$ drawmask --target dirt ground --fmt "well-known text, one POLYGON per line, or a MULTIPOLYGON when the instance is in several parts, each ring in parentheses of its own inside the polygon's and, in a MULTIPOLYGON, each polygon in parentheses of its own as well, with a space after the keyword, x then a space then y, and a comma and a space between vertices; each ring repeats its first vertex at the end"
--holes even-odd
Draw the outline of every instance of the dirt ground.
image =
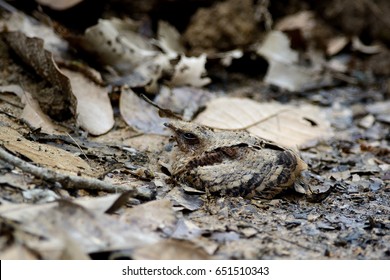
MULTIPOLYGON (((154 30, 158 19, 163 19, 176 26, 189 56, 207 54, 207 75, 196 75, 184 84, 175 84, 173 68, 154 79, 145 79, 143 70, 135 75, 114 63, 103 68, 104 58, 96 61, 94 54, 76 51, 78 44, 65 54, 74 56, 103 73, 103 84, 109 88, 107 102, 112 108, 112 127, 99 135, 92 133, 95 123, 106 122, 105 116, 93 118, 93 124, 79 124, 73 106, 74 98, 50 75, 43 74, 46 68, 27 62, 35 59, 21 55, 5 29, 0 34, 0 227, 0 259, 390 259, 390 68, 389 32, 380 32, 381 24, 389 27, 387 19, 371 29, 361 27, 360 22, 369 17, 368 24, 375 25, 371 11, 378 16, 383 1, 366 2, 344 1, 355 5, 338 9, 334 0, 324 9, 312 1, 289 1, 283 8, 278 4, 267 6, 266 1, 190 1, 182 17, 174 18, 171 7, 182 8, 181 1, 122 1, 116 0, 90 16, 96 21, 101 17, 125 15, 140 21, 137 31, 146 34, 154 30), (162 107, 184 116, 188 113, 193 120, 206 113, 210 100, 221 97, 249 99, 260 104, 268 102, 294 106, 313 105, 320 110, 329 129, 325 134, 299 145, 299 154, 309 167, 301 176, 313 194, 302 194, 289 189, 270 200, 206 194, 173 181, 167 163, 173 146, 156 111, 152 113, 133 96, 126 108, 123 95, 131 87, 137 95, 144 94, 162 107), (299 52, 299 71, 312 64, 309 73, 326 64, 315 78, 305 78, 310 85, 300 83, 276 84, 269 71, 273 60, 260 51, 258 46, 281 19, 306 9, 317 11, 315 29, 283 30, 291 41, 291 50, 299 52), (44 131, 45 127, 32 125, 25 109, 31 100, 37 100, 45 116, 54 124, 51 131, 63 131, 50 133, 44 131), (152 92, 153 84, 162 89, 162 83, 171 90, 184 91, 187 97, 180 99, 173 94, 166 100, 163 90, 152 92), (347 38, 343 47, 333 53, 328 47, 335 34, 347 38), (32 95, 32 99, 22 100, 15 89, 4 88, 15 84, 32 95), (356 29, 346 28, 352 19, 352 11, 360 12, 356 29), (322 50, 321 63, 316 64, 313 49, 322 50), (334 57, 344 70, 338 73, 330 62, 334 57), (243 55, 238 58, 230 57, 230 50, 243 50, 243 55), (352 36, 358 36, 364 44, 358 48, 352 36), (371 7, 364 14, 359 4, 371 7), (327 22, 336 17, 333 25, 327 22), (380 49, 368 48, 377 44, 380 49)), ((67 14, 81 7, 60 11, 43 8, 53 20, 51 28, 58 30, 56 24, 74 35, 91 22, 69 23, 67 14)), ((28 7, 15 0, 14 6, 33 16, 34 4, 28 7)), ((323 125, 312 118, 305 119, 313 128, 323 125)), ((6 19, 10 12, 0 9, 0 19, 6 19)), ((90 70, 67 65, 66 69, 81 69, 91 76, 90 70)), ((65 66, 66 58, 56 62, 59 67, 65 66)), ((88 106, 98 101, 89 97, 88 106)), ((179 65, 176 57, 169 63, 179 65)))

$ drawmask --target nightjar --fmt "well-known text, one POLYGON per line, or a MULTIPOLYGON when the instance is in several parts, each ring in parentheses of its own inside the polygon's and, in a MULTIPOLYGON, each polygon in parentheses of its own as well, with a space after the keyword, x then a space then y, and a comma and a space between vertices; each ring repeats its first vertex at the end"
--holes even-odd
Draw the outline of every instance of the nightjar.
POLYGON ((173 131, 173 137, 177 144, 173 147, 172 154, 171 173, 175 180, 188 185, 196 189, 216 193, 236 195, 252 198, 265 198, 270 199, 288 187, 293 186, 295 181, 300 177, 301 172, 307 168, 306 164, 294 151, 267 140, 256 137, 244 131, 217 131, 201 125, 182 121, 171 121, 165 125, 173 131))

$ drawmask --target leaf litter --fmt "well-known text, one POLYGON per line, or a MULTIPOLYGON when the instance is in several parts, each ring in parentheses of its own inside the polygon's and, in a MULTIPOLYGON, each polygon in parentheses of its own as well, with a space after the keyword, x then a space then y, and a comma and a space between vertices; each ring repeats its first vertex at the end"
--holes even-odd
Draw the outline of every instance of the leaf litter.
MULTIPOLYGON (((146 16, 143 20, 115 16, 96 18, 97 23, 78 33, 55 21, 49 27, 21 13, 8 14, 1 12, 0 63, 5 66, 0 74, 0 150, 0 210, 2 259, 84 259, 97 258, 166 259, 387 259, 389 255, 389 197, 388 92, 385 71, 372 61, 386 52, 386 39, 378 35, 385 43, 367 42, 363 33, 350 36, 320 19, 318 12, 308 11, 283 16, 277 15, 265 1, 255 4, 251 1, 227 0, 196 9, 189 22, 180 24, 165 17, 164 21, 146 16), (170 176, 168 160, 172 144, 163 125, 169 118, 160 116, 169 111, 183 119, 223 130, 245 129, 253 134, 299 150, 310 170, 302 176, 314 194, 308 196, 288 191, 271 200, 251 200, 240 197, 214 196, 175 183, 170 176), (151 103, 139 97, 146 93, 151 103)), ((49 4, 52 9, 67 10, 82 1, 56 1, 49 4)), ((45 6, 48 1, 36 1, 45 6)), ((133 2, 134 12, 139 7, 133 2)))

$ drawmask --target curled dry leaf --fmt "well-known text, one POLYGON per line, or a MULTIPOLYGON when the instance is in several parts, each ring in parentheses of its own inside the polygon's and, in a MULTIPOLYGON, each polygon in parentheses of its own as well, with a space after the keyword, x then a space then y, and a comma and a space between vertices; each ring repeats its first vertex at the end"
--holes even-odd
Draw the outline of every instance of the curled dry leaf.
POLYGON ((77 120, 78 124, 93 135, 100 135, 109 131, 114 126, 114 120, 113 111, 108 94, 107 89, 97 85, 80 73, 64 69, 60 70, 69 78, 72 88, 72 92, 77 99, 77 120))
POLYGON ((230 98, 219 98, 213 100, 207 104, 206 110, 200 114, 194 121, 203 125, 219 129, 245 129, 255 135, 281 144, 285 146, 294 148, 299 147, 319 139, 331 136, 330 126, 326 119, 318 107, 311 105, 296 106, 290 105, 284 105, 276 103, 258 103, 250 99, 230 98))
POLYGON ((119 107, 121 115, 127 124, 134 129, 145 133, 166 134, 164 124, 168 120, 165 118, 161 118, 158 113, 158 109, 149 104, 145 101, 137 96, 131 89, 127 89, 122 91, 119 103, 119 107))
POLYGON ((54 10, 59 10, 59 11, 68 9, 78 4, 85 0, 37 0, 35 1, 42 5, 47 6, 54 10))
POLYGON ((41 109, 38 103, 32 96, 29 92, 23 90, 20 86, 14 85, 10 85, 8 86, 0 86, 0 92, 8 92, 16 94, 20 98, 22 103, 24 104, 24 108, 21 116, 20 117, 28 123, 32 128, 36 129, 40 128, 42 132, 49 134, 59 134, 62 129, 58 126, 52 122, 52 121, 41 109))

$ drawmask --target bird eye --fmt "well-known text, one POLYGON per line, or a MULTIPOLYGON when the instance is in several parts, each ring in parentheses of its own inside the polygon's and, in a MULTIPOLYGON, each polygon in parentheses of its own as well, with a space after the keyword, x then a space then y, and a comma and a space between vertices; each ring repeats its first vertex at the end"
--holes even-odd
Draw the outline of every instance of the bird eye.
POLYGON ((182 134, 182 138, 187 142, 190 144, 194 144, 199 143, 199 141, 198 137, 194 134, 190 132, 186 132, 182 134))
POLYGON ((183 137, 189 140, 197 139, 197 136, 196 135, 192 133, 187 132, 183 134, 183 137))

